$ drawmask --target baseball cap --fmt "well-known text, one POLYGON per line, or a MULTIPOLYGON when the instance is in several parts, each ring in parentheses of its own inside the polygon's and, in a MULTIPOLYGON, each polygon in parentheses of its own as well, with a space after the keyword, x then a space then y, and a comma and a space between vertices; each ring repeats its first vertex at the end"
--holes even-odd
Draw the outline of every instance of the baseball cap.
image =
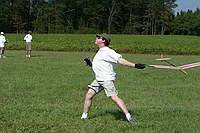
POLYGON ((28 34, 32 34, 32 30, 31 32, 29 29, 28 34))
POLYGON ((111 40, 109 35, 105 33, 104 33, 100 35, 98 34, 97 33, 96 37, 101 37, 105 38, 109 43, 110 41, 111 40))
POLYGON ((4 35, 4 32, 1 32, 1 35, 4 35))

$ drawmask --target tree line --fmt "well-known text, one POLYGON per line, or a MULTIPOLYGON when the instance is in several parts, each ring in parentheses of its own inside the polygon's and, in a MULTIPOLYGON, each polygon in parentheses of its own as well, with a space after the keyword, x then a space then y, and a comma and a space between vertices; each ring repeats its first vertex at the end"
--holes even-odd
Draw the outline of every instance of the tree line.
POLYGON ((200 35, 200 10, 197 8, 194 12, 190 10, 186 12, 182 11, 179 13, 175 14, 174 10, 178 5, 176 4, 176 0, 0 0, 0 30, 9 33, 24 33, 31 29, 35 33, 100 33, 105 32, 115 34, 132 34, 155 35, 159 34, 164 35, 173 34, 182 35, 200 35))

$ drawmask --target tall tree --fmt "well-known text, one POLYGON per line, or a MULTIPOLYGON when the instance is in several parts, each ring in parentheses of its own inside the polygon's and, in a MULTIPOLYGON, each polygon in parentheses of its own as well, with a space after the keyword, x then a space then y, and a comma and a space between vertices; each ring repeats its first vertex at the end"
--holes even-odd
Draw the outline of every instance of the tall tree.
POLYGON ((110 34, 111 30, 112 23, 115 12, 116 14, 115 5, 116 1, 114 0, 111 0, 111 2, 108 2, 112 4, 109 6, 109 11, 108 24, 108 34, 110 34))
POLYGON ((173 10, 177 5, 175 4, 176 0, 107 0, 0 0, 0 30, 7 32, 21 33, 31 29, 38 33, 74 33, 74 31, 80 33, 97 33, 102 32, 113 33, 136 34, 169 34, 173 32, 175 34, 198 35, 200 34, 199 17, 199 9, 194 12, 188 10, 188 12, 180 12, 176 17, 173 10))
POLYGON ((25 0, 14 0, 11 2, 12 8, 11 10, 13 11, 11 15, 12 15, 12 20, 13 30, 17 33, 29 30, 28 24, 29 12, 29 1, 25 0))
POLYGON ((175 3, 176 0, 149 0, 149 3, 147 7, 148 18, 149 18, 148 20, 151 26, 151 33, 152 35, 160 33, 160 34, 164 34, 165 29, 166 30, 170 27, 170 23, 172 22, 173 15, 174 17, 173 11, 173 7, 174 9, 177 5, 175 3))
POLYGON ((173 32, 174 34, 189 35, 198 35, 199 37, 200 33, 200 22, 199 24, 200 18, 200 11, 197 7, 197 9, 193 14, 193 11, 191 10, 186 11, 188 12, 182 11, 176 16, 176 17, 173 22, 173 32))
POLYGON ((0 30, 6 32, 10 32, 11 30, 11 9, 10 11, 11 7, 11 4, 9 0, 0 0, 0 30))
POLYGON ((33 10, 35 13, 35 18, 33 22, 35 29, 36 32, 49 33, 64 33, 65 29, 64 24, 64 20, 62 15, 63 15, 64 4, 59 2, 60 1, 53 1, 45 2, 41 0, 36 0, 33 2, 33 6, 32 6, 34 10, 33 10))
POLYGON ((126 4, 129 5, 128 9, 130 10, 127 12, 129 16, 129 18, 127 22, 125 31, 126 33, 135 34, 144 34, 145 30, 144 17, 146 14, 145 10, 148 3, 148 1, 146 0, 130 0, 129 3, 126 4))

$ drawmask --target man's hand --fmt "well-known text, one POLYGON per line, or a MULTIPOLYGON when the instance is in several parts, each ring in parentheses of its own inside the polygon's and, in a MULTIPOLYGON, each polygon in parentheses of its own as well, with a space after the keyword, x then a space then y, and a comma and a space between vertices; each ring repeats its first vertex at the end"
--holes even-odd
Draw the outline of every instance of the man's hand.
POLYGON ((92 67, 92 62, 89 57, 85 58, 84 57, 84 61, 87 67, 87 65, 91 67, 92 67))
POLYGON ((142 64, 138 63, 139 64, 135 64, 135 68, 140 69, 144 69, 146 66, 146 64, 142 64))

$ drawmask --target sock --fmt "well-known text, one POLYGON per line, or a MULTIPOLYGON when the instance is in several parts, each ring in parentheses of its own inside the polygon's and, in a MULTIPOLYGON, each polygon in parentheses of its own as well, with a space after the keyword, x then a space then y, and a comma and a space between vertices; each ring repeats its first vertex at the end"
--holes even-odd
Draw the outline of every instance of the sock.
POLYGON ((88 117, 88 113, 84 113, 83 111, 83 115, 82 113, 81 119, 86 119, 88 117))
POLYGON ((127 116, 126 117, 128 121, 129 121, 131 117, 130 113, 129 113, 125 115, 127 116))

